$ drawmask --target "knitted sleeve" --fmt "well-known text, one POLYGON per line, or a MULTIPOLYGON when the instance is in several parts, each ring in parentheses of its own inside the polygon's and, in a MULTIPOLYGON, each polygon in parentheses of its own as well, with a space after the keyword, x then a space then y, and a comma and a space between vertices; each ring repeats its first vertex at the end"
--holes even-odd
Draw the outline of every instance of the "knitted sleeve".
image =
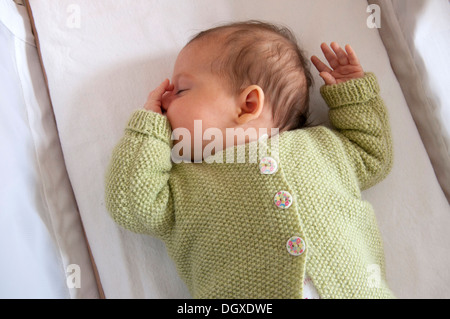
POLYGON ((172 200, 168 184, 169 174, 171 168, 170 149, 170 126, 167 118, 159 114, 143 110, 138 110, 132 116, 125 130, 125 135, 114 149, 111 161, 106 174, 105 193, 106 206, 112 217, 118 224, 134 232, 148 234, 161 237, 170 229, 174 221, 172 200))
POLYGON ((340 139, 357 176, 361 190, 371 187, 386 177, 392 168, 393 154, 391 134, 387 110, 379 94, 380 90, 375 75, 367 72, 364 77, 336 85, 326 85, 321 87, 321 93, 330 108, 329 113, 330 122, 336 129, 336 134, 340 139))

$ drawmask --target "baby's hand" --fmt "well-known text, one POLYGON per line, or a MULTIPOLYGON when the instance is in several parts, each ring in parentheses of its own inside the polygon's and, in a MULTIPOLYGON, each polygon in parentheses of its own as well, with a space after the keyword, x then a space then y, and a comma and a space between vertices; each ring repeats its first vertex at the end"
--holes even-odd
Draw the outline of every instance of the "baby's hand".
POLYGON ((320 75, 327 85, 337 84, 345 82, 352 79, 360 78, 364 76, 364 71, 354 51, 349 44, 345 46, 345 52, 336 42, 332 42, 331 47, 333 51, 324 43, 321 44, 321 49, 331 68, 324 63, 316 56, 311 57, 312 62, 320 73, 320 75))
POLYGON ((147 101, 144 107, 146 110, 156 112, 160 114, 162 114, 162 103, 163 95, 167 92, 173 91, 174 87, 167 78, 160 85, 149 94, 147 101))

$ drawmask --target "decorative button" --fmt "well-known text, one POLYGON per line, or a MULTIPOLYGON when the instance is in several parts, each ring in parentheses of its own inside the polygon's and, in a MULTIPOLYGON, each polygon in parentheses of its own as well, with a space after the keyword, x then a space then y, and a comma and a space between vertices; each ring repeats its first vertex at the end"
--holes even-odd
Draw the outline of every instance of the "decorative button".
POLYGON ((273 174, 277 171, 278 167, 278 165, 275 159, 271 157, 263 157, 260 161, 259 166, 261 175, 262 174, 273 174))
POLYGON ((306 248, 305 241, 301 238, 297 236, 294 236, 289 239, 286 244, 287 251, 288 251, 290 255, 297 256, 302 255, 306 248))
POLYGON ((278 208, 285 209, 289 208, 292 204, 292 196, 289 192, 285 191, 278 191, 274 197, 274 203, 278 208))

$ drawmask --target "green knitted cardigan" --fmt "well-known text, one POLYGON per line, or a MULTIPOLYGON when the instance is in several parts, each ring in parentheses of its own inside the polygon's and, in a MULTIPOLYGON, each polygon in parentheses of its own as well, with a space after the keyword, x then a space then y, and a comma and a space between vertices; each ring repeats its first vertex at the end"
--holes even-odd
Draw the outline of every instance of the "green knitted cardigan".
MULTIPOLYGON (((180 276, 186 284, 194 298, 302 298, 305 273, 309 275, 321 298, 390 298, 394 296, 386 284, 383 245, 372 206, 361 198, 361 191, 381 181, 390 171, 392 164, 392 145, 387 111, 380 96, 376 77, 371 73, 366 73, 365 77, 340 84, 321 87, 321 93, 330 108, 329 116, 333 129, 320 126, 282 132, 276 136, 279 144, 273 143, 274 137, 267 139, 265 143, 252 142, 245 145, 247 151, 255 143, 278 162, 276 174, 264 175, 260 173, 258 161, 251 161, 249 153, 245 152, 245 163, 174 163, 171 159, 171 129, 166 116, 139 109, 131 117, 124 136, 114 150, 106 177, 106 203, 111 216, 117 223, 134 232, 149 234, 163 240, 180 276), (294 235, 304 239, 306 250, 299 256, 290 255, 286 248, 286 241, 294 235), (294 200, 288 209, 281 209, 274 204, 274 194, 281 190, 289 192, 294 200)), ((236 145, 233 149, 235 158, 239 152, 236 145)))

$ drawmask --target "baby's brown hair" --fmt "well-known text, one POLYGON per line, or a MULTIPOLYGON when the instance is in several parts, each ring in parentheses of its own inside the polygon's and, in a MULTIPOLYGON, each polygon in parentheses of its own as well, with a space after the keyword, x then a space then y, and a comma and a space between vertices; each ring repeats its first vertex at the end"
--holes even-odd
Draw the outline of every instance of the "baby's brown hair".
POLYGON ((188 45, 193 42, 211 36, 224 36, 222 54, 213 61, 212 70, 224 76, 228 81, 233 92, 238 93, 247 86, 254 84, 259 85, 265 93, 265 98, 272 108, 272 115, 276 126, 282 131, 295 129, 304 127, 308 125, 309 109, 309 89, 312 85, 313 81, 309 68, 309 60, 305 58, 294 35, 288 28, 260 21, 250 20, 252 21, 238 22, 224 25, 203 31, 199 33, 189 41, 188 45))

